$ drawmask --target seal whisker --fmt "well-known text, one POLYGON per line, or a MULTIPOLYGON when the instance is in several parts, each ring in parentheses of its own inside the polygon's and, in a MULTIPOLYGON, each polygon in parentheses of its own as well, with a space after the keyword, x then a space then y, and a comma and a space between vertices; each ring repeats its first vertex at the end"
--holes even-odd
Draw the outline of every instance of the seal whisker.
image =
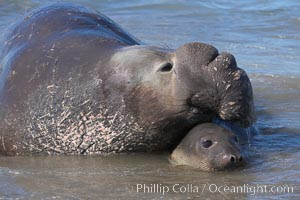
POLYGON ((177 116, 181 115, 187 112, 187 110, 181 110, 175 113, 173 113, 177 116))
POLYGON ((172 106, 179 107, 186 106, 186 104, 164 104, 167 106, 172 106))
POLYGON ((161 42, 157 45, 163 49, 167 50, 171 50, 172 49, 170 45, 166 43, 162 42, 161 42))
POLYGON ((166 54, 166 52, 160 51, 157 49, 152 48, 154 49, 149 48, 151 49, 143 49, 140 53, 142 54, 140 55, 151 56, 157 56, 161 58, 164 58, 166 54))

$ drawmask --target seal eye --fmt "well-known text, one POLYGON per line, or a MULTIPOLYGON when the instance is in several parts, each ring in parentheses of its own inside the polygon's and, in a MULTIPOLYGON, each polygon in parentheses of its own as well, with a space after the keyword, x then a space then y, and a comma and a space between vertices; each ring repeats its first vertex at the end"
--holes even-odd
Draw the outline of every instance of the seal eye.
POLYGON ((163 72, 170 72, 173 68, 173 64, 168 62, 166 63, 164 63, 160 68, 158 71, 163 72))
POLYGON ((202 145, 204 148, 208 148, 212 146, 213 142, 210 140, 204 140, 203 142, 202 140, 202 145))

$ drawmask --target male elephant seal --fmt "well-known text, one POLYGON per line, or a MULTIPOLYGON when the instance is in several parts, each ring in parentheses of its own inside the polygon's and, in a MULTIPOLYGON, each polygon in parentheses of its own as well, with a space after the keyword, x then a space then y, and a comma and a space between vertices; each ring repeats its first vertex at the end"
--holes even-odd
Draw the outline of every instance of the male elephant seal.
POLYGON ((145 45, 118 26, 115 22, 103 15, 79 6, 67 4, 55 4, 36 11, 28 15, 10 31, 5 39, 1 55, 0 94, 0 153, 12 155, 43 153, 50 154, 100 154, 135 151, 150 151, 165 150, 177 145, 186 132, 197 124, 209 121, 216 116, 248 126, 253 122, 253 101, 251 84, 245 72, 237 66, 234 57, 228 53, 219 53, 213 46, 196 42, 184 44, 175 50, 145 45))
POLYGON ((205 123, 196 126, 186 135, 171 155, 171 162, 175 165, 184 165, 189 166, 200 169, 206 171, 218 171, 236 167, 245 164, 246 160, 243 152, 241 147, 238 142, 237 136, 232 132, 216 124, 212 123, 205 123))

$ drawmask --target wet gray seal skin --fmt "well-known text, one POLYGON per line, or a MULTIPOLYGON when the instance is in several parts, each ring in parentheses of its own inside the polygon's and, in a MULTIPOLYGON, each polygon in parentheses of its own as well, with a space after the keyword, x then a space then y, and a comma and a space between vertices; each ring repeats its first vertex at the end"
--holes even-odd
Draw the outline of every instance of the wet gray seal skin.
POLYGON ((191 130, 189 132, 183 139, 180 143, 172 153, 170 159, 171 163, 175 165, 181 165, 193 167, 205 171, 220 171, 235 168, 244 165, 246 162, 246 158, 239 143, 236 135, 232 132, 224 128, 219 125, 212 123, 205 123, 198 125, 191 130))
POLYGON ((219 53, 213 46, 201 43, 187 43, 175 50, 145 45, 122 29, 114 22, 105 16, 81 7, 68 4, 55 4, 35 11, 28 15, 9 32, 4 42, 4 48, 1 54, 0 97, 1 108, 0 131, 0 153, 12 155, 43 153, 48 154, 100 154, 139 151, 156 151, 169 149, 176 145, 192 127, 197 124, 209 121, 216 116, 248 126, 253 122, 253 101, 251 84, 245 72, 237 66, 234 57, 228 53, 219 53))

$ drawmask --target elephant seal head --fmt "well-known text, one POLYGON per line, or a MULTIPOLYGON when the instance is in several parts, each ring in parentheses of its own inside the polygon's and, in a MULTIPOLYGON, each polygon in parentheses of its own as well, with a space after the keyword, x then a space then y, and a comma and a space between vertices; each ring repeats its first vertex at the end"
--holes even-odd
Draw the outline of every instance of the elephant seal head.
POLYGON ((215 117, 219 117, 223 120, 237 123, 243 127, 249 127, 254 121, 254 112, 252 87, 248 77, 244 70, 238 68, 234 57, 228 53, 219 53, 215 47, 206 44, 193 42, 185 44, 174 50, 150 46, 138 45, 128 46, 117 49, 110 61, 112 71, 109 73, 108 78, 111 91, 118 94, 123 93, 123 98, 127 109, 135 115, 140 121, 143 127, 150 129, 160 130, 161 138, 168 140, 170 144, 177 144, 174 139, 180 140, 191 128, 200 123, 207 122, 211 122, 215 117))
POLYGON ((193 128, 184 138, 171 155, 171 162, 176 165, 185 165, 197 168, 204 171, 219 171, 228 169, 233 168, 244 165, 246 162, 246 158, 243 152, 241 147, 238 142, 237 138, 234 133, 216 124, 212 123, 204 123, 193 128))

